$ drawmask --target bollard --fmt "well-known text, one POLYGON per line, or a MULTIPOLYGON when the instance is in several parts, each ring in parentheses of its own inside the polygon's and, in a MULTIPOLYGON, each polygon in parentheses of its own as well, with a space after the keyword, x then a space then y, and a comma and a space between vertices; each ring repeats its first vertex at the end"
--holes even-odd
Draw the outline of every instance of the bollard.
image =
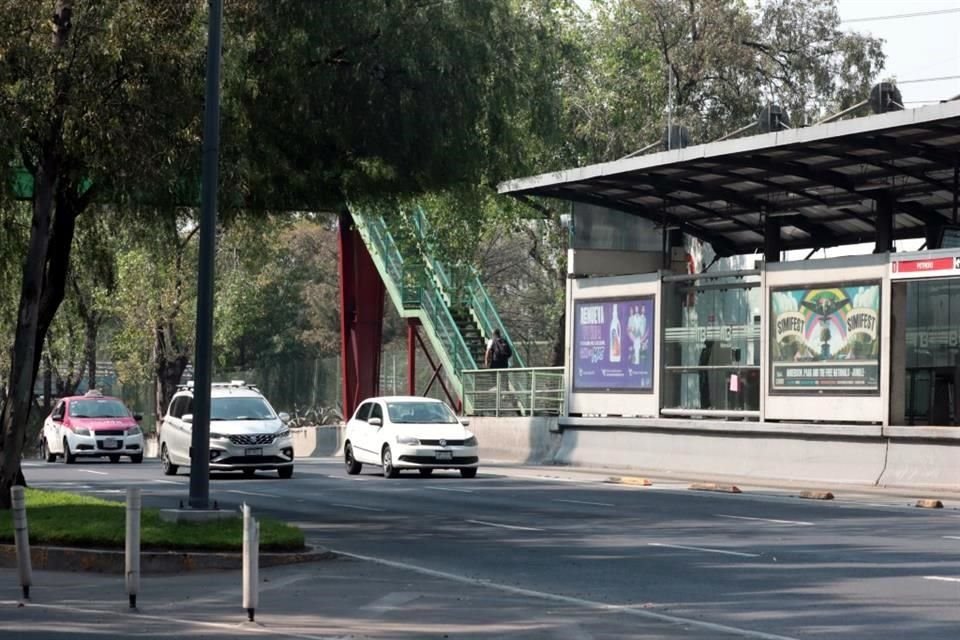
POLYGON ((258 582, 259 524, 251 515, 251 508, 244 503, 243 508, 243 606, 247 611, 249 622, 255 622, 255 610, 258 604, 258 582))
POLYGON ((24 600, 30 600, 30 588, 32 581, 32 569, 30 551, 24 486, 12 486, 11 491, 15 544, 17 558, 19 578, 22 590, 24 600))
POLYGON ((136 602, 140 584, 140 545, 141 505, 141 488, 128 488, 126 498, 126 523, 125 564, 126 588, 129 600, 129 608, 133 609, 137 606, 136 602))

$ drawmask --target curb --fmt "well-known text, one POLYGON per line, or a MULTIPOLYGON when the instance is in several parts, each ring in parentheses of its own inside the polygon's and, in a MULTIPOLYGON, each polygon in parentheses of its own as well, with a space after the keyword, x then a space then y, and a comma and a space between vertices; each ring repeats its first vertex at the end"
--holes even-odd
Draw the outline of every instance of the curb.
POLYGON ((651 486, 652 482, 648 478, 629 476, 613 476, 605 480, 606 483, 639 486, 651 486))
MULTIPOLYGON (((125 574, 125 550, 107 550, 44 546, 31 546, 31 561, 33 569, 37 570, 77 572, 82 571, 118 574, 125 574)), ((142 551, 140 560, 141 570, 144 574, 167 574, 194 571, 225 571, 242 569, 242 554, 229 552, 159 551, 142 551)), ((266 552, 259 554, 259 567, 269 567, 336 559, 339 555, 324 548, 309 548, 305 551, 276 553, 266 552)), ((16 546, 7 544, 0 544, 0 568, 17 568, 16 546)))
POLYGON ((707 491, 722 492, 738 494, 742 491, 735 485, 729 485, 713 483, 694 483, 689 486, 689 490, 707 491))

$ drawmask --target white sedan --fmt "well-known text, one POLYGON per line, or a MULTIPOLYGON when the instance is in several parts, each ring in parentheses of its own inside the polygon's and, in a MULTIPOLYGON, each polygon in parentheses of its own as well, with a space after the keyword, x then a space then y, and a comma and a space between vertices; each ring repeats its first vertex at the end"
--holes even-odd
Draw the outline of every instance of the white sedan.
POLYGON ((424 476, 430 475, 434 469, 458 469, 464 478, 476 477, 479 462, 477 438, 465 428, 468 422, 460 420, 443 401, 420 397, 383 397, 370 399, 362 403, 347 423, 344 450, 346 469, 349 474, 359 474, 364 463, 382 466, 384 477, 393 478, 403 469, 416 469, 424 476))

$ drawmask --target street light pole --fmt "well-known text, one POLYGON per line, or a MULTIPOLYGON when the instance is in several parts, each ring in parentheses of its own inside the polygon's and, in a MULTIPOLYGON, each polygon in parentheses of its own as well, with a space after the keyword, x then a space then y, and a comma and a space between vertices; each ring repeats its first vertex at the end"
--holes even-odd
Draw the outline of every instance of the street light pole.
POLYGON ((213 289, 218 177, 220 110, 220 76, 222 41, 222 0, 209 0, 209 23, 202 158, 202 186, 199 237, 198 292, 197 306, 192 436, 189 497, 189 507, 206 510, 209 506, 209 437, 213 318, 213 289))

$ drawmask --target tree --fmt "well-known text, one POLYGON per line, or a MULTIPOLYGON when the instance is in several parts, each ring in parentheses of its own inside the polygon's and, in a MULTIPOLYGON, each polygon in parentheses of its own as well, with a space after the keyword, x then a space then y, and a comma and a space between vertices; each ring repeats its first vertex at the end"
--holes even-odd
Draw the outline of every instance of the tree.
MULTIPOLYGON (((28 249, 24 257, 9 385, 0 422, 0 508, 10 508, 10 487, 20 476, 20 460, 34 383, 47 331, 65 295, 76 219, 97 197, 117 201, 143 187, 149 179, 170 178, 166 168, 173 164, 179 149, 196 147, 203 34, 203 3, 198 0, 107 0, 96 3, 75 3, 69 0, 24 3, 19 0, 0 0, 0 49, 5 63, 0 66, 0 148, 4 154, 1 172, 16 166, 26 168, 32 179, 32 216, 28 249)), ((12 176, 0 175, 6 185, 12 176)))

